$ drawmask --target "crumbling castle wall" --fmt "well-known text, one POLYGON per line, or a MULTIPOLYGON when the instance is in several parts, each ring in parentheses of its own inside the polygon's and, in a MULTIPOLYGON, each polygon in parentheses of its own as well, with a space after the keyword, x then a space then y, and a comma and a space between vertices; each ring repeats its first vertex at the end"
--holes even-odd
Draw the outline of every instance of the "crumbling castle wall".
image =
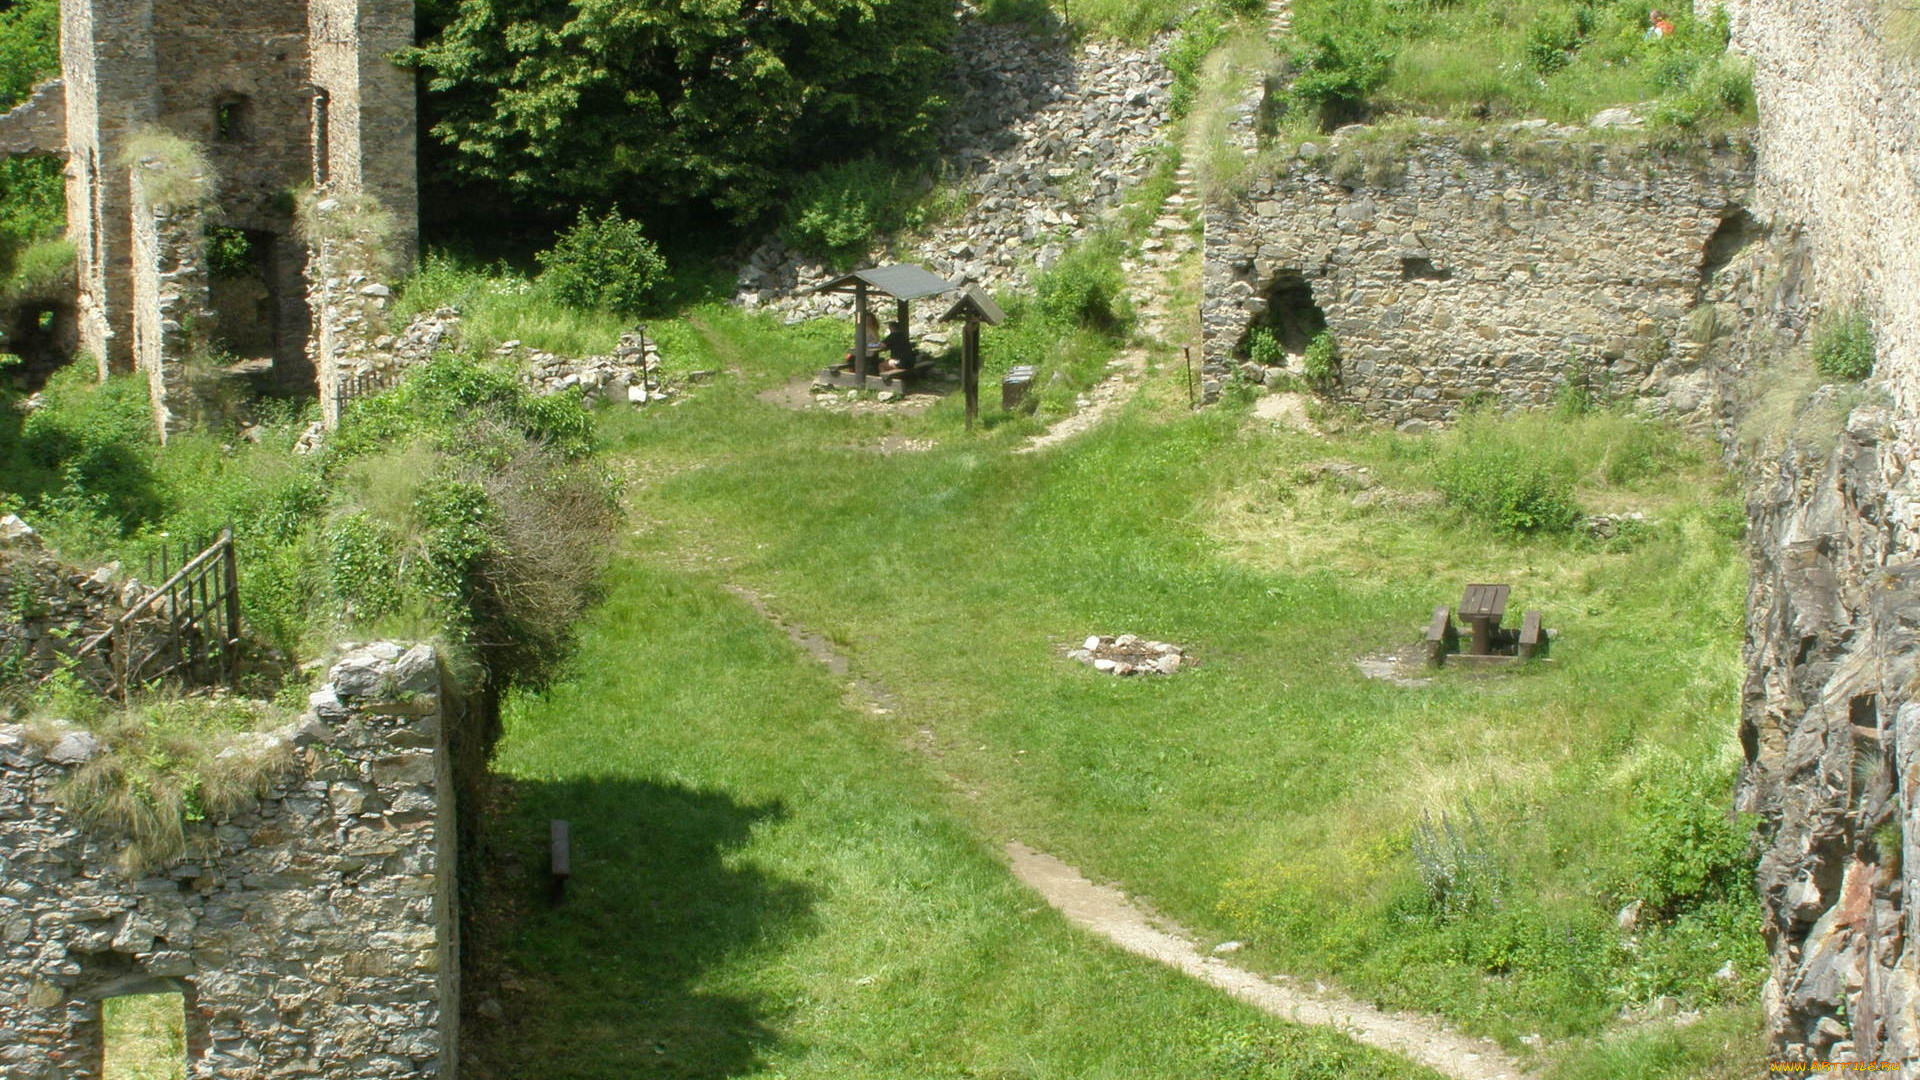
MULTIPOLYGON (((390 56, 413 41, 413 0, 62 0, 62 55, 69 233, 78 255, 80 347, 99 358, 103 372, 132 370, 135 362, 135 228, 136 207, 123 156, 128 141, 150 126, 201 146, 219 178, 213 221, 245 238, 243 262, 222 266, 209 282, 212 336, 241 358, 271 358, 277 383, 290 391, 312 386, 316 377, 306 348, 312 319, 306 290, 307 248, 294 229, 294 190, 304 184, 376 195, 395 217, 391 243, 404 266, 417 245, 414 76, 391 63, 390 56)), ((0 127, 0 150, 13 138, 46 142, 25 113, 0 127)))
POLYGON ((447 738, 465 707, 431 649, 381 643, 354 651, 337 663, 303 719, 285 731, 259 736, 261 753, 288 755, 292 763, 256 804, 226 820, 195 827, 196 850, 184 861, 133 880, 113 866, 124 841, 87 829, 60 800, 61 782, 105 750, 91 734, 0 726, 0 921, 0 1072, 10 1080, 98 1080, 101 1074, 101 1002, 130 993, 180 992, 186 997, 188 1076, 198 1080, 261 1080, 323 1076, 333 1080, 457 1076, 458 957, 454 790, 447 738))
POLYGON ((209 278, 206 262, 205 213, 199 204, 171 206, 158 202, 148 191, 145 166, 136 165, 133 170, 134 205, 133 226, 133 337, 136 369, 147 378, 154 421, 162 442, 189 427, 197 414, 196 389, 187 365, 206 354, 207 335, 214 316, 208 306, 209 278))
POLYGON ((1588 131, 1531 124, 1497 132, 1459 132, 1437 125, 1397 136, 1354 128, 1303 152, 1205 212, 1204 371, 1210 395, 1235 373, 1263 382, 1268 374, 1248 360, 1249 330, 1266 325, 1296 357, 1316 328, 1330 330, 1342 354, 1332 399, 1356 406, 1371 419, 1393 423, 1447 421, 1470 399, 1484 396, 1515 406, 1545 405, 1569 379, 1591 380, 1599 390, 1650 397, 1655 410, 1686 417, 1717 410, 1701 348, 1688 334, 1688 313, 1702 301, 1716 269, 1714 240, 1739 220, 1751 178, 1749 158, 1736 151, 1674 155, 1596 140, 1588 131))

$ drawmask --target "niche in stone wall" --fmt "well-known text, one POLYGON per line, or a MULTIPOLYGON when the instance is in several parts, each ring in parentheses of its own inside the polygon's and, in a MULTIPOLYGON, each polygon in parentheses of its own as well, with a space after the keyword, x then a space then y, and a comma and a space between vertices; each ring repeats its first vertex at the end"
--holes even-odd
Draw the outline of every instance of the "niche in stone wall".
POLYGON ((271 361, 275 356, 281 306, 276 269, 277 238, 270 232, 221 227, 208 231, 208 257, 210 304, 215 319, 215 335, 221 346, 236 359, 248 361, 271 361))
POLYGON ((1744 252, 1765 235, 1766 229, 1743 208, 1738 206, 1728 208, 1719 225, 1708 241, 1703 251, 1695 303, 1707 301, 1714 291, 1715 284, 1725 270, 1744 252))
POLYGON ((241 143, 252 142, 254 135, 254 123, 253 106, 251 99, 243 95, 234 94, 225 96, 217 100, 214 106, 214 140, 220 143, 241 143))
POLYGON ((1303 272, 1296 269, 1283 269, 1275 272, 1264 295, 1264 309, 1258 311, 1236 348, 1236 356, 1264 363, 1292 367, 1316 335, 1327 329, 1327 321, 1324 313, 1315 300, 1311 286, 1303 272), (1272 346, 1264 346, 1264 339, 1270 336, 1282 355, 1277 358, 1255 354, 1272 346))

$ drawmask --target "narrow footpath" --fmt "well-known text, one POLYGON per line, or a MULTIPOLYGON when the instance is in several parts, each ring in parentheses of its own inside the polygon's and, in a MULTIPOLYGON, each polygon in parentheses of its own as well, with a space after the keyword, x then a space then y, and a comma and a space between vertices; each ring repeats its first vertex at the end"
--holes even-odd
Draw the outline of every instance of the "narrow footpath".
MULTIPOLYGON (((1300 1024, 1334 1028, 1358 1042, 1403 1056, 1457 1080, 1527 1080, 1531 1077, 1491 1041, 1466 1036, 1429 1017, 1388 1012, 1338 994, 1294 988, 1288 976, 1265 977, 1199 951, 1190 932, 1133 902, 1117 889, 1094 883, 1068 863, 1014 840, 1005 849, 1013 874, 1072 922, 1129 952, 1167 965, 1274 1016, 1300 1024)), ((895 715, 899 704, 879 683, 854 675, 850 661, 825 636, 786 620, 752 589, 731 585, 726 589, 787 635, 793 644, 844 681, 849 700, 873 715, 895 715)), ((920 737, 909 740, 908 746, 931 757, 934 733, 919 728, 920 737)), ((965 791, 957 778, 942 773, 953 789, 965 791)))

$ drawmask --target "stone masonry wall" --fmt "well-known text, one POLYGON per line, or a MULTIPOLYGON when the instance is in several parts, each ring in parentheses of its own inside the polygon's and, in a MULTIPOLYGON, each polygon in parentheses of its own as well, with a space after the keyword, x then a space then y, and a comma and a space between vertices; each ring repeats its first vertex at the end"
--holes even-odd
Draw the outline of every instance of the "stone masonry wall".
POLYGON ((1774 358, 1805 364, 1790 348, 1819 314, 1857 304, 1874 318, 1879 355, 1866 406, 1855 408, 1839 438, 1754 463, 1764 478, 1752 500, 1754 565, 1748 620, 1748 678, 1741 729, 1747 760, 1740 805, 1761 815, 1764 852, 1760 875, 1773 966, 1764 999, 1774 1053, 1801 1060, 1894 1060, 1920 1073, 1920 1005, 1916 1004, 1920 907, 1910 901, 1920 882, 1920 703, 1913 700, 1916 610, 1920 610, 1920 471, 1913 469, 1920 438, 1920 68, 1884 45, 1878 0, 1732 0, 1733 48, 1752 56, 1761 122, 1753 214, 1798 247, 1802 316, 1772 330, 1774 358))
POLYGON ((65 83, 58 79, 53 79, 36 86, 31 97, 0 117, 0 156, 39 155, 61 156, 67 150, 65 83))
POLYGON ((1600 141, 1580 130, 1535 123, 1500 132, 1450 133, 1443 125, 1397 137, 1352 127, 1251 183, 1242 195, 1206 210, 1204 319, 1206 383, 1210 395, 1235 371, 1261 381, 1266 375, 1245 362, 1246 336, 1254 322, 1322 317, 1343 352, 1334 398, 1358 406, 1369 418, 1396 423, 1445 421, 1471 396, 1487 394, 1517 406, 1545 404, 1570 377, 1596 378, 1612 391, 1656 396, 1661 411, 1685 416, 1717 407, 1698 347, 1685 335, 1687 312, 1703 299, 1710 243, 1739 212, 1750 182, 1749 161, 1734 151, 1688 159, 1600 141), (1309 289, 1314 313, 1302 312, 1286 287, 1309 289), (1295 307, 1282 319, 1273 304, 1295 307))
POLYGON ((197 206, 174 207, 156 206, 147 194, 143 176, 151 166, 145 163, 134 166, 133 267, 133 337, 136 369, 147 378, 154 422, 162 442, 188 428, 199 411, 187 364, 205 353, 206 335, 213 318, 208 306, 209 278, 206 257, 204 212, 197 206))
POLYGON ((153 89, 158 77, 152 35, 152 0, 61 0, 62 76, 66 87, 68 160, 67 207, 68 234, 75 246, 79 285, 77 301, 81 351, 96 357, 102 374, 132 370, 132 200, 128 174, 121 162, 123 145, 137 127, 156 121, 158 109, 153 89))
POLYGON ((179 991, 187 998, 189 1077, 198 1080, 423 1078, 457 1076, 457 977, 454 803, 446 735, 463 708, 430 648, 375 644, 346 655, 297 725, 259 739, 259 752, 286 756, 292 762, 255 806, 196 829, 200 852, 135 881, 113 867, 120 842, 81 826, 57 798, 60 783, 103 750, 97 739, 77 729, 46 738, 29 728, 0 726, 0 996, 0 1074, 11 1080, 99 1080, 101 1065, 100 1002, 122 994, 179 991))
POLYGON ((363 191, 377 199, 393 217, 397 226, 391 241, 398 266, 410 266, 417 246, 418 200, 415 75, 387 59, 415 42, 414 0, 308 0, 312 82, 325 93, 324 118, 315 117, 324 132, 314 131, 315 160, 325 162, 314 178, 340 190, 363 191))

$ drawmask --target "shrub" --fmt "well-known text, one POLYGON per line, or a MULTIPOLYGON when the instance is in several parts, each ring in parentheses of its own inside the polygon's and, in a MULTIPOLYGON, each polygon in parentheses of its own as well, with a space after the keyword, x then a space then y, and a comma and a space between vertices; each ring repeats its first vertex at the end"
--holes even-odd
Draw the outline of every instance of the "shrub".
POLYGON ((1314 111, 1321 126, 1329 127, 1364 114, 1368 98, 1386 81, 1395 52, 1389 40, 1365 24, 1346 30, 1322 30, 1308 35, 1294 57, 1298 73, 1289 91, 1295 101, 1314 111))
POLYGON ((11 277, 6 283, 4 294, 14 297, 33 297, 61 291, 69 287, 75 266, 75 249, 71 242, 57 239, 37 242, 22 250, 13 261, 11 277))
POLYGON ((1436 483, 1447 499, 1470 513, 1482 517, 1503 531, 1518 533, 1567 531, 1580 519, 1580 509, 1574 501, 1571 482, 1556 475, 1536 447, 1517 444, 1499 436, 1488 426, 1464 425, 1456 441, 1441 454, 1436 464, 1436 483))
POLYGON ((1284 360, 1284 350, 1273 330, 1267 327, 1254 327, 1249 334, 1248 356, 1251 361, 1262 366, 1276 366, 1284 360))
POLYGON ((1750 829, 1732 814, 1732 772, 1705 765, 1668 759, 1647 773, 1636 786, 1637 817, 1625 841, 1627 861, 1614 887, 1621 900, 1641 899, 1654 917, 1670 917, 1682 911, 1747 894, 1753 886, 1750 829))
POLYGON ((622 217, 616 208, 595 220, 583 208, 574 226, 559 236, 552 248, 536 256, 541 268, 539 284, 565 305, 586 310, 600 310, 629 315, 640 313, 666 279, 667 264, 656 245, 644 236, 640 223, 622 217))
POLYGON ((1303 373, 1310 384, 1318 388, 1327 388, 1338 380, 1340 357, 1337 342, 1329 330, 1321 330, 1310 340, 1303 358, 1303 373))
POLYGON ((1856 307, 1822 317, 1816 328, 1812 357, 1815 368, 1822 375, 1832 379, 1855 381, 1864 379, 1872 373, 1876 359, 1876 342, 1871 320, 1856 307))
POLYGON ((239 276, 247 272, 252 266, 252 253, 251 244, 244 231, 224 226, 214 226, 206 229, 206 257, 209 271, 216 278, 239 276))
POLYGON ((862 257, 880 236, 900 228, 911 194, 896 169, 876 158, 866 157, 824 167, 808 175, 797 187, 781 234, 789 245, 802 253, 843 265, 862 257))
POLYGON ((1447 920, 1500 907, 1504 896, 1507 878, 1474 808, 1467 806, 1464 821, 1456 822, 1444 812, 1436 823, 1429 814, 1412 828, 1411 851, 1415 867, 1425 888, 1431 913, 1447 920))
POLYGON ((1124 331, 1132 319, 1131 310, 1124 294, 1124 279, 1120 265, 1120 241, 1114 235, 1103 233, 1091 238, 1072 250, 1035 280, 1035 295, 1038 308, 1044 318, 1059 325, 1076 326, 1116 335, 1124 331))
POLYGON ((1581 29, 1573 12, 1562 9, 1550 9, 1539 14, 1529 28, 1525 44, 1525 53, 1529 67, 1541 74, 1550 74, 1567 66, 1581 42, 1581 29))

